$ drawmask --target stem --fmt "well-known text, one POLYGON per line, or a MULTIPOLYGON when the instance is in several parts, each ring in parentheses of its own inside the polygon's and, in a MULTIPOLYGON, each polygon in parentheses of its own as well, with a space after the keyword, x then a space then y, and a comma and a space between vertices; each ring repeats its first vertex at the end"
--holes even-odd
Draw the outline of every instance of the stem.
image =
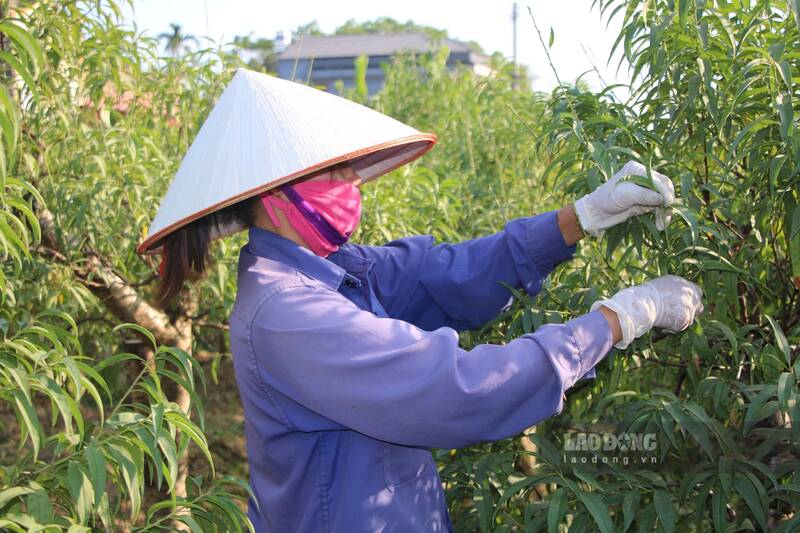
MULTIPOLYGON (((124 400, 129 396, 134 388, 142 377, 144 373, 149 370, 149 365, 145 364, 139 374, 131 384, 125 393, 119 400, 116 405, 112 410, 110 414, 106 418, 106 420, 112 418, 123 404, 124 400)), ((101 427, 99 424, 97 427, 101 427)))
POLYGON ((533 14, 530 6, 527 6, 528 11, 537 33, 540 42, 548 60, 549 65, 554 74, 560 87, 562 83, 557 71, 552 61, 548 48, 545 43, 540 30, 533 14))

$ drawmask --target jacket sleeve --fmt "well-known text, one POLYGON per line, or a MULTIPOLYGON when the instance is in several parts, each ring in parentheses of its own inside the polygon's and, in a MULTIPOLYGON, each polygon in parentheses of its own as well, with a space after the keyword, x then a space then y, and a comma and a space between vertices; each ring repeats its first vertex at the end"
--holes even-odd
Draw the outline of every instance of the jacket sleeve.
POLYGON ((374 260, 371 280, 377 297, 390 317, 404 320, 429 331, 445 325, 458 331, 479 328, 496 316, 511 300, 511 292, 500 281, 516 288, 522 288, 533 297, 539 292, 545 278, 556 265, 572 257, 576 246, 567 246, 557 224, 555 210, 535 216, 511 219, 500 232, 453 244, 449 243, 435 244, 432 235, 412 236, 394 240, 382 246, 350 245, 349 250, 374 260))
POLYGON ((409 446, 451 448, 506 438, 561 411, 564 392, 609 352, 612 341, 610 327, 600 311, 591 312, 563 324, 549 324, 504 345, 482 344, 468 351, 459 347, 457 331, 445 326, 429 332, 402 320, 378 317, 357 307, 339 293, 316 286, 287 288, 265 299, 251 324, 251 339, 258 374, 263 381, 291 399, 333 421, 374 438, 409 446))

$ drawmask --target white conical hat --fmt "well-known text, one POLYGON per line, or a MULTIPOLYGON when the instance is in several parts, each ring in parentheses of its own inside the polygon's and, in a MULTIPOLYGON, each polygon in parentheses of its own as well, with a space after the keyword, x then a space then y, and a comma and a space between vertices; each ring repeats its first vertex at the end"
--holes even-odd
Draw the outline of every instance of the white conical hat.
MULTIPOLYGON (((192 221, 279 185, 341 162, 349 161, 358 176, 353 183, 361 185, 419 157, 436 143, 435 135, 421 132, 383 114, 341 97, 297 83, 240 68, 212 110, 183 159, 149 228, 147 238, 136 248, 139 253, 154 254, 163 251, 163 238, 192 221)), ((211 239, 215 239, 246 229, 237 222, 224 227, 212 227, 211 239)))

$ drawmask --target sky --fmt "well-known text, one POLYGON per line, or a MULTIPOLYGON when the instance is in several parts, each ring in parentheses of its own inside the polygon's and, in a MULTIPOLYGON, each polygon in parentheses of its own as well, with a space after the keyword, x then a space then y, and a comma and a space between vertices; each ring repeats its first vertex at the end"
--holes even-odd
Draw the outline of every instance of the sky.
MULTIPOLYGON (((257 0, 134 0, 133 10, 126 8, 127 21, 136 23, 138 30, 153 36, 168 31, 170 22, 180 24, 185 32, 199 37, 208 36, 218 43, 230 42, 237 35, 272 38, 281 30, 289 39, 292 29, 315 20, 324 32, 330 32, 351 18, 364 21, 386 16, 402 21, 410 19, 416 23, 446 29, 450 37, 464 41, 475 40, 490 54, 497 50, 511 59, 513 49, 512 0, 405 0, 401 2, 345 0, 294 0, 278 2, 257 0)), ((608 56, 618 32, 621 19, 616 19, 606 28, 607 20, 602 20, 598 8, 591 9, 592 0, 531 0, 518 2, 517 45, 518 61, 529 66, 534 90, 551 90, 557 82, 538 37, 528 7, 532 12, 547 44, 552 27, 555 41, 549 51, 560 79, 570 82, 595 65, 600 75, 593 72, 584 78, 595 90, 614 83, 627 83, 629 78, 626 65, 617 71, 618 55, 607 65, 608 56)))

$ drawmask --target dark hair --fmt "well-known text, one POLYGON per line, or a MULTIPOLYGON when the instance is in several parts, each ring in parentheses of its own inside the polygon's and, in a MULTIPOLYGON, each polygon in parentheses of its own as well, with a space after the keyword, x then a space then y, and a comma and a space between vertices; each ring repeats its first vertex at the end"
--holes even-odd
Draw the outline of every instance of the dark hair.
POLYGON ((162 309, 176 297, 182 288, 185 281, 195 282, 203 277, 209 266, 211 257, 210 250, 210 236, 212 228, 216 226, 225 227, 234 222, 238 222, 248 227, 254 224, 255 216, 255 208, 258 203, 258 195, 232 205, 193 221, 164 238, 164 250, 167 256, 164 267, 164 273, 160 280, 156 290, 156 304, 162 309))

